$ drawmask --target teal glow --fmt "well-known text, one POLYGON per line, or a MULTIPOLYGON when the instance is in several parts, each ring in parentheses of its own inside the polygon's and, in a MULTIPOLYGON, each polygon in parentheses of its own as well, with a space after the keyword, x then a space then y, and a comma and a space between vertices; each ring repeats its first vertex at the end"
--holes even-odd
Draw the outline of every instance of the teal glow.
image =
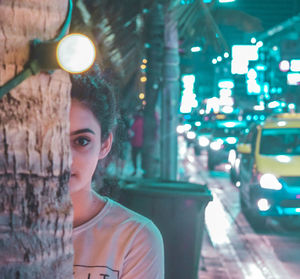
POLYGON ((283 208, 282 210, 282 214, 287 215, 300 215, 300 208, 283 208))
POLYGON ((264 65, 256 65, 255 68, 256 70, 261 71, 266 71, 267 67, 264 65))
POLYGON ((268 108, 275 108, 280 106, 280 103, 277 101, 273 101, 268 104, 268 108))
POLYGON ((195 46, 191 48, 191 52, 199 52, 203 49, 202 48, 198 46, 195 46))
POLYGON ((236 126, 237 124, 234 122, 231 121, 229 122, 224 123, 224 126, 228 128, 231 128, 236 126))
POLYGON ((195 1, 193 0, 181 0, 180 4, 182 5, 186 5, 191 4, 195 1))
POLYGON ((237 142, 237 138, 235 137, 227 137, 225 141, 229 144, 236 144, 237 142))

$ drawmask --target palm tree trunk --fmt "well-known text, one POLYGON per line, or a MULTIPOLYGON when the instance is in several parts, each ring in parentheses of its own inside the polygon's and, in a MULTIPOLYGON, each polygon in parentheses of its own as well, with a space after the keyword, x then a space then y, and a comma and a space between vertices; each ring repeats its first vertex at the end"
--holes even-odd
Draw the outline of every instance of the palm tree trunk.
POLYGON ((173 20, 171 12, 167 11, 165 17, 165 40, 164 67, 163 79, 164 77, 162 100, 162 111, 161 134, 161 178, 164 180, 176 180, 177 176, 177 136, 176 132, 179 98, 179 62, 178 39, 178 32, 176 22, 173 20))
POLYGON ((161 88, 161 81, 163 61, 162 63, 163 55, 163 45, 164 23, 163 7, 161 4, 157 4, 150 13, 147 22, 147 35, 148 33, 147 41, 150 46, 147 52, 148 63, 147 68, 146 98, 146 105, 144 111, 144 137, 142 157, 142 167, 145 172, 144 175, 145 178, 153 178, 159 176, 159 133, 158 120, 155 114, 155 109, 161 88))
MULTIPOLYGON (((12 90, 0 100, 0 256, 0 278, 72 278, 73 249, 72 244, 72 209, 68 189, 70 154, 68 134, 69 130, 68 120, 70 81, 67 74, 59 70, 51 74, 40 74, 28 79, 12 90)), ((22 70, 24 63, 28 60, 29 50, 29 41, 35 38, 45 40, 54 38, 64 20, 68 9, 68 0, 25 0, 21 1, 3 0, 0 3, 0 85, 11 79, 22 70)))

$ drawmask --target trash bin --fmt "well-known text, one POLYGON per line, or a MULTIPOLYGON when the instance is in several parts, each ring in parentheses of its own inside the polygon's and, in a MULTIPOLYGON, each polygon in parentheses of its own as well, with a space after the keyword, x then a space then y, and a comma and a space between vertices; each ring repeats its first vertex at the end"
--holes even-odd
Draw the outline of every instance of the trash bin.
POLYGON ((212 200, 212 196, 206 185, 195 184, 186 182, 174 181, 164 181, 143 180, 135 182, 129 181, 124 181, 120 195, 120 203, 133 210, 147 217, 153 221, 162 233, 165 251, 165 279, 194 279, 198 278, 197 274, 201 251, 204 227, 204 213, 207 203, 212 200))

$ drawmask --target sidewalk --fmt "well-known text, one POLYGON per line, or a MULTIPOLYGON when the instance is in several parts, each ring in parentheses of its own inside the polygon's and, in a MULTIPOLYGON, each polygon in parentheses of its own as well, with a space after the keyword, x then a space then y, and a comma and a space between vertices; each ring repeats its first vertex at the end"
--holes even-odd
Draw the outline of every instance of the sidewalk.
POLYGON ((227 270, 224 266, 219 255, 216 250, 213 246, 211 242, 206 229, 204 231, 200 262, 199 265, 198 278, 201 279, 228 279, 232 278, 232 277, 228 275, 227 270))
MULTIPOLYGON (((205 227, 203 235, 203 240, 199 265, 198 278, 205 279, 230 279, 235 277, 230 276, 227 271, 222 262, 222 258, 218 253, 218 252, 213 246, 210 239, 205 227)), ((121 179, 129 179, 133 181, 137 181, 143 177, 143 171, 141 168, 141 158, 138 158, 138 169, 136 174, 132 175, 134 171, 133 165, 130 159, 130 154, 129 151, 126 155, 127 160, 125 162, 123 170, 118 169, 115 163, 110 164, 107 170, 109 174, 119 177, 121 179)), ((186 168, 186 156, 179 156, 178 164, 179 172, 179 179, 183 181, 188 181, 188 172, 186 168)))

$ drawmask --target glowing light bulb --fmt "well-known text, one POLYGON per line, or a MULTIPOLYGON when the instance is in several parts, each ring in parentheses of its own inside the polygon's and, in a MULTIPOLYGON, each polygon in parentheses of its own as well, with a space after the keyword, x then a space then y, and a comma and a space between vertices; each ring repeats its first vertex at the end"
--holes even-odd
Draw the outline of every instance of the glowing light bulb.
POLYGON ((93 64, 95 60, 96 56, 96 50, 94 45, 92 41, 86 36, 82 34, 74 33, 76 34, 70 34, 64 37, 59 43, 56 50, 56 55, 59 66, 66 71, 72 73, 76 74, 77 73, 81 73, 89 69, 93 64))

